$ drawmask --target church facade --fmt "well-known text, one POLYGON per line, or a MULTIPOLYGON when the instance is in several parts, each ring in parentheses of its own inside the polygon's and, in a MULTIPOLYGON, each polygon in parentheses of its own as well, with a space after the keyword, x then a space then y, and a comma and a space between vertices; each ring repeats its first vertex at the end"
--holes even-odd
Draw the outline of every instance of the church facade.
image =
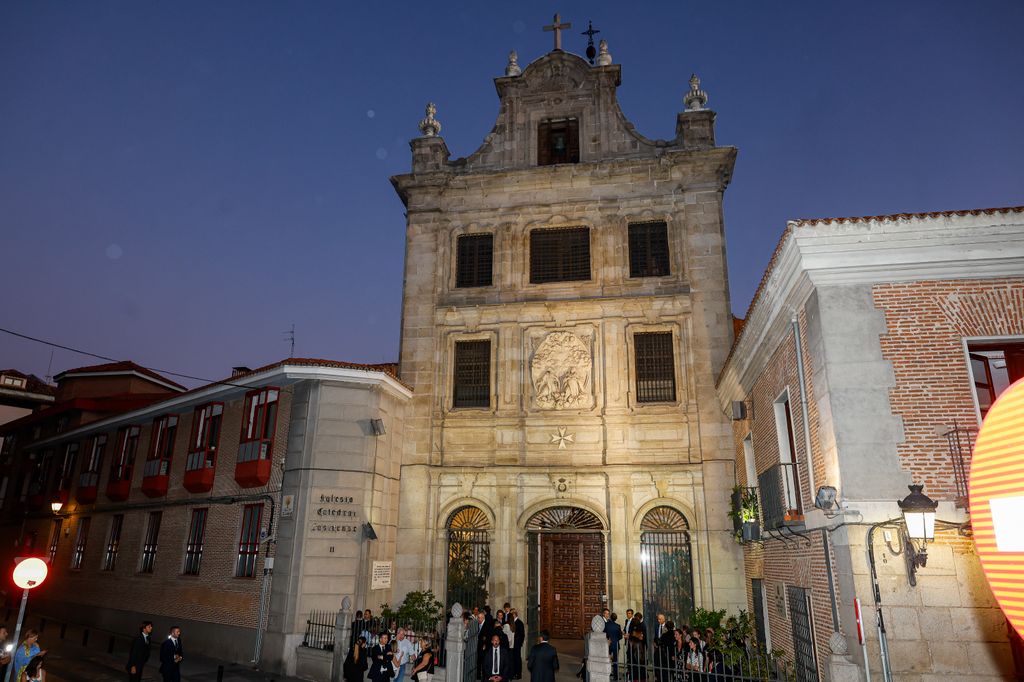
POLYGON ((733 339, 721 205, 737 151, 714 143, 714 117, 694 77, 672 140, 647 140, 626 120, 615 98, 621 71, 603 46, 596 65, 557 48, 521 70, 513 52, 504 76, 494 79, 501 105, 497 123, 478 150, 464 159, 450 159, 433 104, 421 124, 422 136, 412 141, 413 172, 391 179, 408 212, 399 376, 415 389, 406 416, 395 573, 397 594, 428 587, 446 603, 526 605, 529 627, 549 629, 554 637, 578 637, 601 608, 662 611, 683 622, 694 607, 737 609, 746 603, 741 559, 726 512, 734 478, 731 425, 716 402, 715 381, 733 339))

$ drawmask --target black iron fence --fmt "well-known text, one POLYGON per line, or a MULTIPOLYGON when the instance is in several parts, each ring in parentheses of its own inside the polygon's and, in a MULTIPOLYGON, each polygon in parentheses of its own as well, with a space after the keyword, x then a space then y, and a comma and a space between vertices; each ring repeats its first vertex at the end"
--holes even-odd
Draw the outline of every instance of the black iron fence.
POLYGON ((301 646, 325 650, 333 650, 335 646, 335 626, 336 612, 328 611, 311 611, 307 620, 305 634, 301 646))
POLYGON ((752 646, 729 644, 711 643, 687 637, 677 638, 673 635, 670 642, 656 644, 652 649, 635 645, 627 646, 625 652, 619 652, 617 670, 618 678, 627 682, 763 682, 774 681, 797 682, 805 679, 809 682, 817 678, 798 677, 797 670, 792 663, 775 657, 752 646))

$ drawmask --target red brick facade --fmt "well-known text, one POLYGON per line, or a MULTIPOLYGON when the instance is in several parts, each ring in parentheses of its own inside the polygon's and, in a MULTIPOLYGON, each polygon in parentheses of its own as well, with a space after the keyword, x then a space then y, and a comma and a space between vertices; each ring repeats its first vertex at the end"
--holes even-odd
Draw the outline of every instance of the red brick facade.
POLYGON ((946 438, 941 434, 955 424, 977 426, 971 375, 964 345, 964 338, 1024 336, 1024 279, 991 279, 987 280, 943 280, 879 284, 872 287, 875 304, 885 315, 887 333, 880 339, 883 356, 891 363, 897 384, 890 394, 893 412, 903 418, 905 439, 898 449, 903 468, 912 473, 915 481, 923 484, 933 499, 954 499, 956 490, 954 476, 946 438))

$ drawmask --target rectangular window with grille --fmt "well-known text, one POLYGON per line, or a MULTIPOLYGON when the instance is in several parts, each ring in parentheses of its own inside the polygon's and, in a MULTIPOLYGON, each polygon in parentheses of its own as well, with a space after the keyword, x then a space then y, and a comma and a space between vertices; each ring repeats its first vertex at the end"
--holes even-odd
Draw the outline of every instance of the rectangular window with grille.
POLYGON ((564 118, 541 121, 538 127, 538 166, 572 163, 579 163, 580 159, 579 132, 579 121, 575 118, 564 118))
POLYGON ((236 577, 254 577, 259 549, 259 536, 262 508, 261 504, 245 505, 243 510, 239 549, 236 567, 236 577))
POLYGON ((673 345, 673 336, 671 332, 645 332, 634 334, 634 342, 637 403, 670 402, 676 400, 676 390, 673 345))
POLYGON ((454 373, 453 408, 475 407, 485 408, 490 406, 490 340, 456 342, 454 356, 454 373))
POLYGON ((630 278, 655 277, 666 276, 670 274, 668 239, 666 223, 662 221, 631 224, 628 227, 630 278))
POLYGON ((205 530, 208 509, 203 508, 193 510, 191 520, 183 569, 184 575, 199 575, 203 551, 205 530))
POLYGON ((115 567, 118 554, 120 541, 124 518, 124 514, 119 514, 112 517, 106 550, 103 562, 102 570, 107 571, 113 571, 115 567))
POLYGON ((530 282, 535 284, 552 282, 586 280, 591 279, 589 228, 585 227, 541 229, 532 230, 530 234, 530 282))
POLYGON ((492 286, 493 247, 493 234, 466 234, 457 238, 456 287, 462 288, 492 286))
POLYGON ((58 550, 60 535, 62 529, 63 519, 56 519, 53 521, 48 555, 50 565, 52 566, 58 550))
POLYGON ((71 569, 81 569, 83 565, 91 519, 88 516, 80 520, 77 531, 72 557, 71 569))
POLYGON ((162 512, 157 511, 149 514, 147 527, 140 565, 140 572, 150 574, 154 573, 155 560, 162 517, 162 512))

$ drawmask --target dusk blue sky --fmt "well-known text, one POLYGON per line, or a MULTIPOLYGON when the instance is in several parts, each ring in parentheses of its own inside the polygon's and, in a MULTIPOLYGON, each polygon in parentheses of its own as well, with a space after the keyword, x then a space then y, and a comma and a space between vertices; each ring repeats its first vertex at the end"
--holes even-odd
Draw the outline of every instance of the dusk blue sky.
MULTIPOLYGON (((296 324, 296 355, 366 362, 397 360, 404 243, 404 210, 388 179, 410 168, 409 144, 428 100, 436 102, 445 140, 456 158, 474 151, 495 122, 498 102, 492 79, 503 72, 509 48, 517 48, 523 67, 551 49, 551 35, 540 31, 556 10, 573 25, 563 47, 582 54, 589 18, 623 70, 619 98, 626 116, 649 138, 671 138, 691 71, 699 73, 717 116, 717 143, 739 147, 736 171, 725 200, 732 305, 742 317, 787 219, 1002 206, 1024 204, 1024 2, 916 2, 514 2, 60 2, 11 0, 0 5, 0 326, 106 355, 213 379, 225 377, 233 364, 256 366, 288 356, 283 331, 296 324)), ((45 375, 51 349, 0 334, 0 365, 45 375)), ((52 372, 95 361, 57 350, 52 372)))

